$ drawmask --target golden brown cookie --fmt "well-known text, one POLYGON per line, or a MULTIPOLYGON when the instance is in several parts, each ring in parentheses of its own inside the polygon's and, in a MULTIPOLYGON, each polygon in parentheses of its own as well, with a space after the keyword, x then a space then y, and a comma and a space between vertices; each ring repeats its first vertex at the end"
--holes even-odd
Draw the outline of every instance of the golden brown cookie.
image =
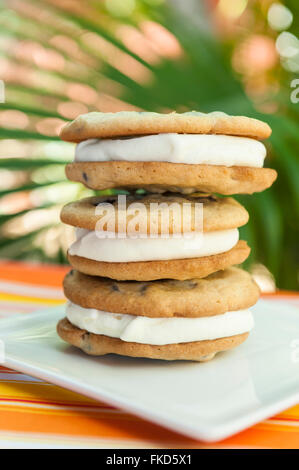
POLYGON ((62 339, 72 345, 80 348, 86 353, 90 355, 104 355, 112 353, 125 356, 167 360, 190 360, 203 362, 212 359, 217 352, 228 350, 237 346, 247 339, 249 333, 245 333, 233 336, 211 340, 165 345, 160 346, 128 342, 102 335, 97 335, 78 328, 70 323, 66 317, 57 324, 57 332, 62 339))
POLYGON ((101 190, 113 188, 138 189, 143 188, 150 192, 161 193, 167 191, 188 194, 198 191, 227 195, 240 194, 249 194, 262 191, 271 186, 277 177, 277 173, 274 169, 237 166, 228 167, 217 165, 189 164, 162 162, 141 162, 108 161, 104 162, 79 162, 71 163, 66 166, 66 175, 69 180, 83 183, 86 187, 97 190, 101 190))
POLYGON ((203 278, 214 272, 227 268, 231 266, 243 263, 249 255, 250 249, 245 241, 241 240, 230 250, 226 252, 214 255, 195 258, 180 259, 137 262, 105 262, 97 261, 74 255, 68 254, 68 259, 71 265, 76 269, 81 272, 89 275, 106 277, 122 281, 124 280, 147 281, 162 279, 168 279, 185 280, 195 278, 203 278))
POLYGON ((64 294, 71 302, 86 308, 92 308, 109 312, 151 317, 204 317, 222 314, 227 312, 246 309, 255 304, 259 298, 260 292, 258 287, 248 272, 234 266, 225 270, 214 273, 205 278, 180 281, 169 279, 163 281, 139 282, 117 282, 109 279, 89 276, 73 270, 67 274, 64 280, 64 294))
POLYGON ((245 208, 232 198, 221 198, 214 196, 203 197, 175 195, 126 195, 126 205, 122 211, 118 205, 118 196, 113 196, 93 197, 84 199, 70 203, 63 207, 61 214, 61 221, 67 224, 95 231, 97 222, 104 216, 107 224, 102 227, 106 231, 109 227, 109 221, 113 221, 114 232, 118 232, 118 220, 123 214, 126 221, 126 228, 128 232, 128 223, 135 217, 134 203, 141 203, 146 210, 144 217, 146 220, 145 226, 149 235, 153 221, 151 215, 157 214, 157 223, 155 226, 158 234, 183 232, 184 222, 190 227, 190 231, 196 230, 195 206, 197 202, 203 204, 203 231, 207 232, 221 230, 226 230, 239 227, 247 223, 249 217, 245 208), (96 213, 96 207, 101 203, 104 211, 96 213), (188 204, 191 210, 184 211, 184 204, 188 204), (167 220, 168 224, 162 224, 163 220, 167 220), (159 207, 159 211, 153 207, 159 207))
POLYGON ((120 136, 157 134, 162 133, 218 134, 244 136, 259 139, 265 139, 271 135, 271 128, 265 123, 255 119, 242 116, 231 116, 221 112, 214 112, 206 114, 194 111, 182 113, 175 113, 163 114, 151 112, 127 112, 108 113, 93 112, 79 116, 73 121, 65 125, 62 129, 60 135, 62 139, 67 141, 78 142, 92 138, 104 138, 120 136))

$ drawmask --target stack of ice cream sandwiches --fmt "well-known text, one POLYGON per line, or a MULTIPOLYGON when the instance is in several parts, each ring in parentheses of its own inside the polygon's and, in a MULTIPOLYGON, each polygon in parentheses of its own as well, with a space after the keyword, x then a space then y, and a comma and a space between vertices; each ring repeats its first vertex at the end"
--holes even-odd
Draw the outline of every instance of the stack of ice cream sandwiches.
POLYGON ((64 291, 67 298, 66 317, 59 322, 57 330, 62 339, 91 355, 118 354, 128 356, 172 360, 185 360, 206 361, 212 359, 217 352, 228 350, 242 343, 254 325, 253 316, 249 309, 259 299, 259 288, 247 272, 234 266, 242 263, 249 255, 250 250, 245 241, 239 239, 238 228, 248 222, 248 212, 229 195, 261 191, 271 186, 277 175, 274 169, 262 168, 267 151, 260 140, 267 138, 272 132, 267 124, 247 117, 231 116, 218 112, 207 114, 195 112, 163 114, 144 112, 121 112, 116 113, 90 113, 79 117, 62 129, 61 138, 67 141, 76 142, 75 161, 66 166, 67 177, 95 190, 122 190, 122 195, 97 196, 70 203, 63 208, 61 218, 63 222, 76 227, 76 241, 69 247, 68 258, 73 268, 64 279, 64 291))

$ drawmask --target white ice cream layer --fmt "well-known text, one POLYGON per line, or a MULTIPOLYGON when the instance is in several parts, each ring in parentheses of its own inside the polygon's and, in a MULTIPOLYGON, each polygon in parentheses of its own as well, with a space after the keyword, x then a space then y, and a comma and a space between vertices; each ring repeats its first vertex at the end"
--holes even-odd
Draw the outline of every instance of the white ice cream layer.
POLYGON ((66 308, 66 313, 67 317, 72 324, 91 333, 117 338, 127 342, 132 342, 155 345, 160 345, 217 339, 249 332, 254 327, 254 321, 250 310, 245 310, 233 311, 218 315, 208 317, 190 318, 174 317, 176 318, 154 318, 107 312, 94 309, 84 308, 78 305, 68 302, 66 308))
POLYGON ((102 232, 91 231, 84 229, 77 229, 77 240, 73 243, 69 249, 69 254, 86 258, 97 261, 108 262, 132 262, 158 260, 166 260, 190 258, 194 258, 213 255, 228 251, 236 245, 239 239, 239 233, 237 228, 227 230, 222 230, 211 232, 197 233, 189 234, 187 237, 183 235, 178 238, 141 238, 108 238, 109 234, 102 232), (102 238, 98 235, 106 234, 106 238, 102 238))
POLYGON ((151 162, 149 161, 194 164, 222 165, 227 167, 234 166, 263 167, 264 160, 266 156, 266 147, 259 141, 251 138, 223 135, 187 134, 165 133, 145 136, 110 139, 91 139, 81 142, 76 146, 75 157, 76 162, 134 161, 151 162))

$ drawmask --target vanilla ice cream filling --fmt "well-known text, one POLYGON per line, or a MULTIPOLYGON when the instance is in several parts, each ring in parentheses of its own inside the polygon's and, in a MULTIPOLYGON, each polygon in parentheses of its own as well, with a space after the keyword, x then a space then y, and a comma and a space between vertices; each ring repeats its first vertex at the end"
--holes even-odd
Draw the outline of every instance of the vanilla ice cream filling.
POLYGON ((73 303, 68 302, 66 308, 66 315, 69 321, 74 325, 79 328, 95 334, 118 338, 123 341, 155 345, 161 345, 190 342, 197 341, 210 340, 241 334, 250 331, 254 325, 254 320, 250 310, 244 310, 232 311, 222 314, 208 317, 190 318, 180 317, 164 318, 166 317, 154 318, 125 314, 113 313, 95 309, 85 308, 73 303))
POLYGON ((165 133, 145 136, 129 137, 110 139, 89 139, 80 143, 76 146, 75 157, 75 162, 93 162, 122 161, 163 162, 193 164, 201 164, 231 166, 244 166, 262 168, 266 154, 266 148, 260 141, 250 138, 225 135, 201 134, 187 134, 165 133))
POLYGON ((173 239, 170 234, 169 238, 129 238, 109 238, 112 233, 91 231, 84 229, 76 229, 77 240, 69 247, 69 254, 86 258, 97 261, 108 262, 134 262, 158 260, 166 260, 190 258, 194 258, 213 255, 228 251, 236 245, 239 239, 239 233, 237 228, 234 229, 210 232, 204 232, 188 234, 183 234, 179 237, 173 239))

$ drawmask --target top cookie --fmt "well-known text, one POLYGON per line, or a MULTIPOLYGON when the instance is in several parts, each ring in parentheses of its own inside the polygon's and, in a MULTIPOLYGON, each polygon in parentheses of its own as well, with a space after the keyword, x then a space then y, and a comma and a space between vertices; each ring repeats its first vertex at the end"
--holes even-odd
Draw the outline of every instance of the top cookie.
POLYGON ((105 138, 121 136, 157 134, 162 133, 216 134, 243 136, 259 139, 263 139, 267 138, 272 134, 269 125, 261 121, 243 116, 231 116, 221 112, 212 112, 207 114, 194 111, 183 113, 175 113, 163 114, 151 112, 132 112, 122 111, 124 112, 110 113, 93 112, 78 116, 75 120, 65 125, 62 129, 60 135, 61 139, 66 141, 77 142, 93 138, 105 138))

